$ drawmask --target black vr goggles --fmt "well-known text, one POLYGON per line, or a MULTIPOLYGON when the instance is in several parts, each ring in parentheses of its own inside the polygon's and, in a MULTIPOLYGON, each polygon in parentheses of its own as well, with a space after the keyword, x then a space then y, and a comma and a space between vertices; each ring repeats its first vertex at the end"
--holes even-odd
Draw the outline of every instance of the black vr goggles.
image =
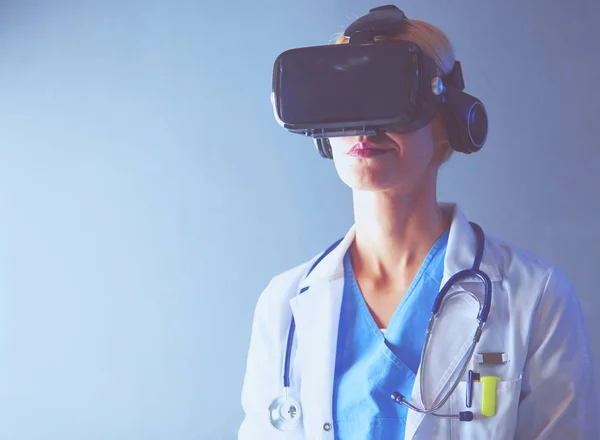
POLYGON ((372 136, 385 132, 406 132, 422 128, 431 122, 437 109, 441 104, 450 142, 454 150, 468 154, 478 151, 485 143, 488 128, 486 111, 480 100, 464 92, 464 82, 460 62, 456 62, 452 72, 443 76, 432 58, 425 54, 417 45, 407 41, 375 40, 375 37, 391 36, 398 33, 407 18, 397 6, 389 5, 371 9, 369 14, 359 18, 345 30, 345 36, 349 38, 349 44, 318 46, 292 49, 279 54, 274 66, 272 101, 274 113, 279 124, 291 132, 310 136, 314 139, 321 157, 332 158, 331 146, 327 138, 343 136, 372 136))

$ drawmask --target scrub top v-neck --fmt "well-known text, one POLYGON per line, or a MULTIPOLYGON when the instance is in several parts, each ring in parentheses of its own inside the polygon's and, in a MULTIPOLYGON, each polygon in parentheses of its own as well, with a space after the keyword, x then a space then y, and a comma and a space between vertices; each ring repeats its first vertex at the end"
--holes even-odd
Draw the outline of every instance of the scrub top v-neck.
POLYGON ((395 390, 405 395, 411 395, 425 339, 425 335, 434 300, 438 293, 442 279, 449 231, 446 231, 435 243, 426 257, 384 332, 377 325, 366 303, 356 280, 348 251, 344 258, 344 289, 340 316, 336 356, 333 396, 333 415, 336 440, 355 440, 404 439, 407 408, 392 401, 390 397, 395 390))

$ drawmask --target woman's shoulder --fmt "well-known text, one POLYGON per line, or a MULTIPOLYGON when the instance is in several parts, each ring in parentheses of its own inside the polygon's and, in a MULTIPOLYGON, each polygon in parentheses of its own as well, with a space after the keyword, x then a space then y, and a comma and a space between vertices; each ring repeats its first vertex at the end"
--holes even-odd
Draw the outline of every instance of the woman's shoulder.
POLYGON ((531 273, 541 274, 548 273, 557 268, 555 264, 540 255, 516 245, 508 241, 492 235, 486 234, 486 246, 492 254, 495 262, 501 272, 508 273, 517 270, 521 270, 525 269, 531 273))
POLYGON ((535 297, 535 303, 543 299, 564 300, 569 300, 576 294, 568 276, 557 264, 538 254, 520 247, 498 237, 486 235, 486 246, 491 254, 504 283, 509 289, 520 295, 527 294, 535 297))

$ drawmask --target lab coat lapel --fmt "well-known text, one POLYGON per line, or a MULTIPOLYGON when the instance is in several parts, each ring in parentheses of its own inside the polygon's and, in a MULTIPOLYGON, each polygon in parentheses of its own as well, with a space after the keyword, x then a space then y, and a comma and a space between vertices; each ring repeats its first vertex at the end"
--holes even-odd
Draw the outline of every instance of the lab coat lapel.
POLYGON ((301 396, 304 426, 307 438, 315 438, 326 422, 332 424, 332 399, 338 329, 344 281, 343 272, 343 257, 354 238, 354 228, 352 228, 336 249, 323 259, 301 285, 301 289, 308 287, 303 293, 294 297, 290 302, 296 325, 296 335, 298 347, 297 363, 300 367, 301 383, 301 396))
MULTIPOLYGON (((411 402, 421 408, 420 380, 422 376, 425 382, 425 392, 424 401, 429 408, 444 396, 459 374, 470 346, 476 329, 479 304, 469 293, 483 301, 483 285, 476 279, 468 279, 453 286, 445 297, 439 317, 433 331, 428 349, 428 355, 425 365, 420 365, 417 374, 411 397, 411 402)), ((445 259, 444 275, 440 286, 440 290, 452 275, 462 270, 472 268, 476 246, 476 236, 470 224, 455 205, 445 204, 441 207, 453 216, 445 259)), ((424 419, 431 420, 433 416, 428 416, 409 410, 405 438, 434 438, 433 428, 423 424, 424 419)), ((500 281, 501 277, 498 269, 489 252, 484 247, 484 252, 481 269, 488 274, 492 282, 500 281)), ((446 412, 440 409, 440 413, 446 412)))
POLYGON ((343 287, 343 277, 330 281, 322 281, 317 284, 313 284, 308 291, 297 297, 292 302, 292 309, 296 320, 297 330, 298 355, 301 378, 301 399, 303 411, 304 428, 308 438, 313 438, 316 428, 326 423, 332 423, 332 396, 339 317, 343 287))

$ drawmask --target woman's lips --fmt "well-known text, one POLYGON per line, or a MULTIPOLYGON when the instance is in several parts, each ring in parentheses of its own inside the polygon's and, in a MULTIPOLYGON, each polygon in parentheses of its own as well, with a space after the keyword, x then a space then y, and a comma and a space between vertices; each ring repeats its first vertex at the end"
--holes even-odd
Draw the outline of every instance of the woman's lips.
POLYGON ((373 142, 365 141, 363 142, 359 142, 353 145, 352 147, 346 154, 350 156, 363 158, 376 156, 381 155, 387 153, 391 149, 381 147, 373 142))

